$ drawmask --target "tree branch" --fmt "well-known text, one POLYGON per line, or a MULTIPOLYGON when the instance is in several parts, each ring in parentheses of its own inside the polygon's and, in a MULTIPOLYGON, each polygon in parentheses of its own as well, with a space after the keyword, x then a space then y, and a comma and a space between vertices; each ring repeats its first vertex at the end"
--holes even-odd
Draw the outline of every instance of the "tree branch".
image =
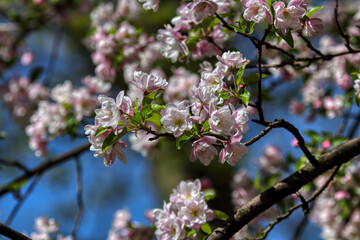
POLYGON ((206 239, 209 240, 213 240, 228 239, 241 229, 244 226, 257 216, 287 196, 298 191, 303 186, 310 182, 323 173, 337 166, 349 161, 354 157, 360 153, 360 136, 359 136, 335 148, 331 151, 319 157, 319 164, 316 168, 310 163, 305 164, 305 166, 285 179, 258 195, 241 208, 223 224, 212 232, 206 239))
POLYGON ((22 240, 31 240, 30 238, 11 228, 2 223, 0 223, 0 234, 7 237, 11 239, 22 240))
MULTIPOLYGON (((69 160, 73 157, 76 156, 89 149, 91 143, 87 143, 74 149, 66 153, 60 155, 56 157, 52 160, 50 160, 41 164, 37 167, 18 177, 8 184, 5 185, 9 185, 29 179, 35 175, 40 174, 52 168, 69 160)), ((1 196, 11 191, 8 189, 1 189, 0 192, 0 196, 1 196)))

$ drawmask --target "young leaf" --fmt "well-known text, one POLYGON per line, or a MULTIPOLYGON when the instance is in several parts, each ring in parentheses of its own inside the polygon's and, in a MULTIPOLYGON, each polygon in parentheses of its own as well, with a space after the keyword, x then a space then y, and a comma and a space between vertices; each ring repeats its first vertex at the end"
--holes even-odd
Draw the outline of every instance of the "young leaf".
POLYGON ((236 81, 237 85, 244 84, 246 83, 242 81, 242 77, 244 73, 244 71, 246 67, 248 64, 249 63, 245 63, 241 68, 240 67, 236 75, 236 81))
POLYGON ((244 89, 242 93, 238 95, 238 98, 241 100, 245 107, 247 107, 249 102, 250 96, 250 92, 248 90, 244 89))
POLYGON ((193 236, 195 233, 196 235, 196 231, 197 230, 191 229, 192 230, 187 233, 187 238, 189 238, 193 236))
POLYGON ((215 216, 215 218, 220 220, 225 221, 227 220, 229 216, 225 213, 219 210, 214 210, 215 216))
POLYGON ((16 181, 10 184, 3 185, 2 188, 4 190, 14 191, 18 190, 22 187, 27 183, 27 179, 23 179, 25 180, 17 181, 16 181))
MULTIPOLYGON (((243 78, 243 83, 244 81, 247 85, 247 83, 256 82, 259 80, 259 73, 256 73, 252 74, 243 78)), ((263 73, 262 76, 262 78, 269 77, 269 75, 263 73)))
POLYGON ((159 113, 153 112, 150 117, 149 116, 146 120, 151 122, 155 124, 156 126, 161 127, 161 115, 159 113))
POLYGON ((205 223, 201 225, 201 230, 205 233, 207 234, 211 234, 212 231, 210 226, 206 221, 205 223))
POLYGON ((306 16, 310 18, 310 16, 314 14, 316 12, 322 9, 324 6, 317 6, 319 7, 314 7, 308 10, 306 14, 306 16))
POLYGON ((189 38, 186 42, 187 47, 188 47, 190 53, 193 49, 194 49, 199 41, 202 37, 201 35, 195 35, 197 36, 189 37, 189 38))
POLYGON ((216 193, 214 189, 208 189, 204 191, 203 192, 205 197, 205 201, 208 201, 215 198, 216 197, 216 193))
POLYGON ((104 127, 99 126, 96 131, 94 137, 96 137, 104 133, 109 129, 105 128, 102 128, 104 127))
POLYGON ((178 150, 180 150, 182 146, 194 136, 194 133, 189 131, 186 131, 183 135, 176 139, 176 146, 178 150))
POLYGON ((120 139, 120 136, 119 135, 115 135, 112 131, 104 141, 102 145, 102 152, 104 152, 114 144, 120 139))
POLYGON ((164 109, 166 107, 164 105, 154 104, 152 104, 151 107, 151 109, 155 111, 164 109))

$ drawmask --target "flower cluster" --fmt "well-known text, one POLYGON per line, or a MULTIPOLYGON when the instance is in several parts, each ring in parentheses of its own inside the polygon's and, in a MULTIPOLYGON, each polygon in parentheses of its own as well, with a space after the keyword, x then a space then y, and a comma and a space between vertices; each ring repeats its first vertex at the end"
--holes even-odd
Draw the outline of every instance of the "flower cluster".
MULTIPOLYGON (((342 177, 336 178, 324 192, 319 196, 311 213, 311 220, 321 226, 322 230, 321 235, 323 239, 342 239, 347 240, 360 238, 360 210, 359 205, 360 201, 359 194, 359 182, 358 175, 360 172, 360 165, 357 163, 343 167, 340 171, 341 175, 345 175, 342 177)), ((326 180, 326 176, 322 176, 315 181, 317 186, 321 186, 326 180)))
POLYGON ((265 173, 272 174, 278 173, 282 158, 280 150, 278 147, 273 145, 268 145, 270 146, 265 146, 265 148, 262 156, 259 158, 258 163, 260 170, 261 171, 265 173))
POLYGON ((215 216, 214 212, 209 208, 205 200, 204 194, 201 190, 201 184, 199 179, 192 181, 182 181, 173 192, 170 196, 170 202, 168 203, 164 202, 164 206, 163 209, 157 209, 153 210, 153 214, 155 221, 155 225, 156 229, 155 234, 157 238, 161 240, 170 239, 185 239, 187 235, 185 228, 186 227, 199 231, 202 224, 213 219, 215 216))
POLYGON ((114 215, 114 219, 110 230, 109 231, 108 235, 107 240, 117 240, 124 239, 129 240, 136 239, 149 240, 153 239, 153 231, 148 227, 141 226, 140 224, 135 222, 131 221, 131 217, 130 212, 126 209, 120 209, 122 210, 117 210, 114 215))
POLYGON ((43 216, 35 219, 35 227, 36 231, 30 234, 31 239, 36 240, 48 240, 52 239, 61 240, 73 240, 73 237, 69 235, 69 236, 64 237, 60 232, 59 234, 59 224, 56 220, 52 218, 48 219, 47 217, 43 216))
MULTIPOLYGON (((77 88, 73 87, 71 82, 67 81, 62 84, 56 85, 51 91, 50 95, 51 99, 44 99, 39 102, 37 110, 33 114, 30 119, 30 123, 26 128, 27 135, 30 137, 29 147, 35 151, 36 155, 45 157, 47 154, 46 146, 50 137, 54 137, 59 135, 64 132, 68 132, 72 134, 76 134, 79 123, 84 117, 91 116, 98 104, 95 95, 101 93, 105 93, 109 90, 111 85, 96 77, 87 76, 83 80, 84 86, 77 88)), ((45 91, 41 84, 32 84, 33 88, 27 92, 28 96, 43 96, 45 91)), ((22 97, 26 97, 27 95, 23 93, 22 97)))
POLYGON ((48 89, 43 86, 39 83, 31 83, 29 78, 24 76, 19 77, 15 77, 6 83, 6 85, 0 87, 0 91, 2 100, 11 108, 12 113, 15 118, 24 118, 28 117, 32 114, 36 107, 39 102, 48 98, 49 93, 48 89))

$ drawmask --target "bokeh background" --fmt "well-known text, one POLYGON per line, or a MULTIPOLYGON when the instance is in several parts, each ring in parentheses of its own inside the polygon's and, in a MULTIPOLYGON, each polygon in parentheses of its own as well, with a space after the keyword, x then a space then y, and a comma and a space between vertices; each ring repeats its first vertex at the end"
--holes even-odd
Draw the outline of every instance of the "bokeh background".
MULTIPOLYGON (((189 162, 190 147, 189 143, 182 151, 177 151, 173 141, 161 142, 156 159, 146 159, 129 147, 124 150, 128 160, 127 165, 118 161, 110 167, 105 167, 102 160, 93 157, 90 151, 83 153, 80 158, 83 170, 83 189, 84 211, 77 239, 106 239, 116 210, 126 208, 130 210, 133 220, 145 224, 149 224, 144 215, 145 210, 162 207, 163 201, 167 201, 172 189, 182 180, 193 179, 197 177, 209 177, 217 190, 219 199, 212 204, 228 213, 233 209, 229 201, 230 197, 229 186, 233 172, 240 168, 246 168, 253 177, 258 168, 256 163, 265 145, 277 145, 284 155, 290 151, 297 156, 301 156, 301 151, 290 146, 294 136, 282 129, 276 129, 249 148, 249 153, 241 160, 235 169, 213 161, 209 167, 204 167, 198 162, 189 162)), ((28 75, 33 67, 42 67, 46 70, 38 77, 41 83, 50 78, 49 87, 66 80, 71 80, 75 86, 80 84, 81 78, 89 74, 93 74, 94 68, 90 59, 90 54, 82 43, 89 29, 89 16, 73 12, 72 20, 62 26, 53 26, 33 32, 26 39, 26 48, 35 54, 35 62, 27 68, 18 63, 4 73, 4 79, 17 75, 28 75)), ((70 234, 77 210, 76 199, 76 162, 71 160, 43 174, 38 184, 22 206, 10 226, 22 232, 31 233, 34 229, 34 219, 39 216, 46 216, 54 218, 61 224, 60 231, 65 235, 70 234)), ((319 118, 312 122, 308 122, 305 117, 295 116, 289 113, 288 104, 296 96, 301 83, 298 79, 296 82, 281 84, 269 94, 274 98, 264 104, 265 117, 270 120, 283 118, 292 123, 302 131, 313 129, 335 132, 342 119, 330 120, 319 118)), ((0 158, 19 161, 31 168, 41 164, 44 160, 35 156, 28 146, 28 139, 24 131, 24 125, 20 122, 16 122, 4 105, 0 101, 0 130, 7 132, 7 138, 0 141, 0 158)), ((151 32, 170 20, 175 11, 176 5, 173 1, 163 1, 164 6, 155 14, 150 13, 143 18, 141 23, 147 31, 151 32)), ((81 127, 75 139, 65 136, 60 137, 51 142, 49 146, 50 158, 88 142, 81 127)), ((277 226, 267 238, 277 240, 290 239, 302 218, 302 213, 299 209, 287 220, 277 226)), ((238 49, 247 59, 255 59, 256 53, 247 40, 236 38, 228 45, 238 49)), ((16 204, 15 196, 9 194, 0 199, 0 221, 4 221, 16 204)), ((0 166, 0 184, 4 184, 20 174, 16 169, 0 166)), ((320 229, 312 224, 307 224, 300 239, 320 239, 320 229)), ((264 128, 249 121, 250 131, 245 135, 245 142, 264 128)), ((119 80, 110 92, 115 97, 119 90, 125 89, 124 83, 119 80)), ((4 12, 9 10, 9 1, 1 0, 0 6, 4 12)), ((267 79, 265 85, 278 81, 275 79, 267 79)), ((6 18, 0 18, 0 22, 6 22, 6 18)), ((90 124, 93 119, 87 119, 90 124)))

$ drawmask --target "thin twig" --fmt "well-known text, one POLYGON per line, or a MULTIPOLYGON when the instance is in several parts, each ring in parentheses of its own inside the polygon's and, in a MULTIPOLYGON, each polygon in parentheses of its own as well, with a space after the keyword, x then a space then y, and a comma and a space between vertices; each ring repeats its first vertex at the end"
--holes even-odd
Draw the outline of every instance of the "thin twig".
POLYGON ((345 34, 340 25, 338 17, 339 2, 340 1, 336 0, 336 5, 334 11, 336 25, 338 29, 339 33, 345 41, 345 45, 349 51, 349 52, 353 52, 355 50, 351 47, 350 43, 350 39, 349 35, 345 34))
POLYGON ((36 175, 30 185, 27 189, 25 193, 19 198, 17 203, 13 209, 4 223, 9 226, 16 215, 20 208, 27 198, 31 193, 34 189, 36 185, 39 181, 41 177, 41 174, 37 174, 39 175, 36 175))
POLYGON ((0 164, 3 165, 11 167, 15 167, 25 172, 28 172, 29 171, 28 168, 19 162, 17 161, 9 161, 1 159, 0 160, 0 164))
MULTIPOLYGON (((301 207, 302 207, 303 203, 300 203, 291 208, 285 213, 275 218, 264 231, 262 236, 258 238, 256 238, 256 240, 260 240, 265 239, 272 229, 279 223, 283 220, 287 218, 297 209, 301 207)), ((307 199, 307 203, 309 203, 315 200, 327 187, 333 179, 337 173, 341 166, 342 165, 338 165, 335 169, 331 175, 327 180, 318 190, 313 193, 311 197, 307 199)))
POLYGON ((72 232, 71 234, 74 239, 76 239, 76 237, 80 223, 84 207, 82 194, 83 194, 82 174, 82 169, 81 162, 79 156, 76 156, 75 160, 76 164, 77 182, 76 186, 77 192, 77 211, 75 219, 73 226, 72 232))
POLYGON ((252 121, 253 121, 264 126, 269 126, 272 128, 284 128, 294 135, 294 137, 298 140, 298 144, 300 148, 303 152, 309 161, 314 167, 318 166, 318 162, 305 145, 305 142, 299 131, 295 126, 288 122, 283 119, 276 120, 273 122, 263 122, 260 120, 253 119, 252 121))
MULTIPOLYGON (((80 146, 68 152, 62 154, 37 166, 37 167, 22 175, 18 177, 6 185, 9 185, 24 181, 25 180, 29 179, 34 176, 38 174, 42 173, 52 168, 69 160, 73 157, 76 156, 89 149, 90 145, 90 143, 86 143, 86 144, 80 146)), ((8 189, 1 189, 0 192, 0 196, 10 192, 12 191, 8 189)))
POLYGON ((326 56, 319 50, 315 48, 309 40, 308 38, 304 37, 302 33, 297 34, 304 40, 307 45, 307 47, 313 51, 317 54, 324 60, 326 59, 326 56))
POLYGON ((56 70, 56 63, 57 61, 59 48, 60 48, 63 35, 63 29, 61 28, 57 28, 55 31, 53 41, 52 49, 49 57, 47 69, 46 78, 46 83, 47 81, 50 85, 51 84, 53 80, 53 76, 56 70))

